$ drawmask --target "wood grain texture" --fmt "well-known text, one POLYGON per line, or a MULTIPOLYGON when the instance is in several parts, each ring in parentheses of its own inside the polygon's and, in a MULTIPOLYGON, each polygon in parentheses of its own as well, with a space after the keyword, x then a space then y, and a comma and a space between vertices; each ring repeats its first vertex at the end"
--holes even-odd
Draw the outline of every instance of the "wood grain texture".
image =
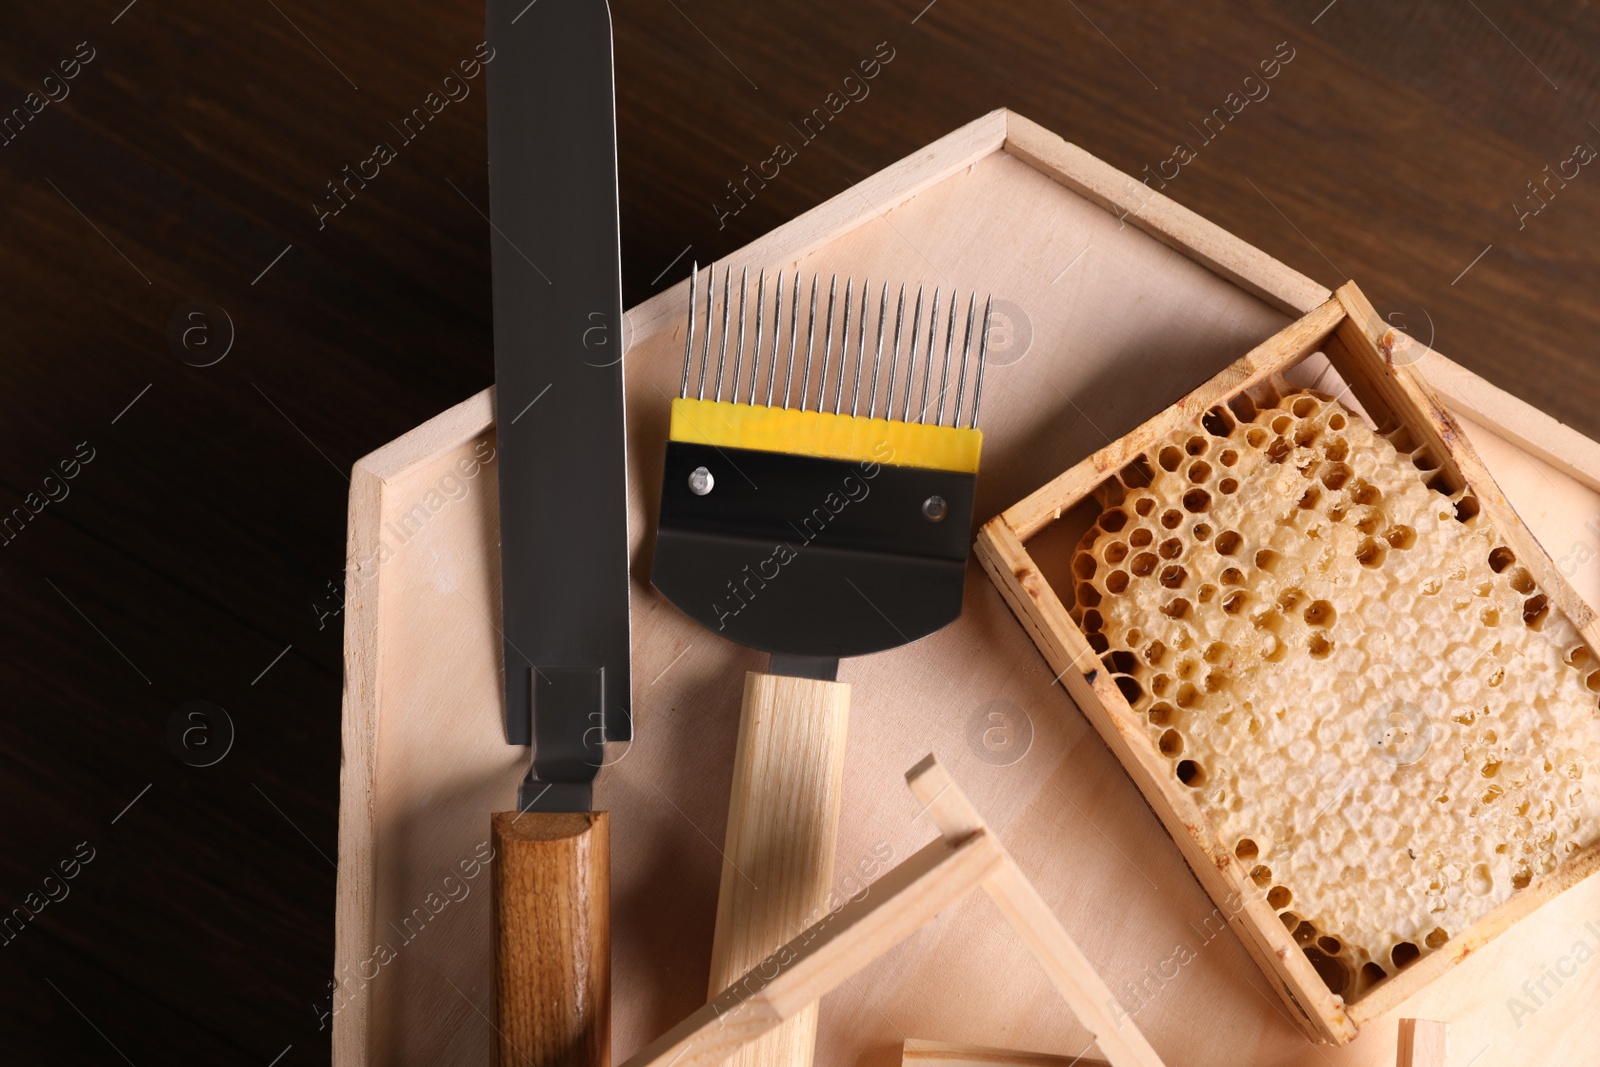
POLYGON ((1150 183, 1119 171, 1078 146, 1064 142, 1059 135, 1020 115, 1010 116, 1004 148, 1006 152, 1057 178, 1063 185, 1116 215, 1120 222, 1130 222, 1159 241, 1178 250, 1284 313, 1298 316, 1327 301, 1329 290, 1154 189, 1150 183))
POLYGON ((1110 993, 947 771, 929 754, 906 773, 906 782, 941 837, 821 918, 722 990, 715 990, 710 1001, 628 1061, 625 1067, 709 1067, 754 1046, 786 1021, 795 1018, 964 895, 981 886, 995 901, 1016 933, 1049 972, 1053 982, 1075 1012, 1083 1016, 1114 1067, 1163 1067, 1131 1021, 1109 1018, 1110 993))
POLYGON ((622 1067, 712 1067, 810 1009, 822 997, 843 984, 997 872, 1005 857, 991 835, 979 832, 954 845, 942 838, 931 842, 860 893, 830 911, 712 997, 705 1005, 628 1059, 622 1067))
POLYGON ((493 815, 493 944, 496 1042, 493 1061, 499 1067, 609 1067, 611 1022, 610 841, 608 813, 501 813, 493 815))
MULTIPOLYGON (((1003 863, 981 886, 1029 950, 1045 969, 1051 981, 1112 1067, 1163 1067, 1159 1057, 1050 908, 1001 844, 1003 863)), ((986 830, 983 819, 946 770, 930 755, 906 774, 907 783, 947 842, 960 841, 986 830)))
POLYGON ((976 1046, 968 1046, 907 1037, 903 1044, 901 1066, 928 1065, 932 1067, 1105 1067, 1104 1061, 1073 1056, 1028 1052, 976 1046))
POLYGON ((1405 365, 1418 367, 1430 387, 1454 413, 1494 422, 1498 436, 1588 488, 1600 488, 1600 444, 1447 358, 1401 332, 1394 339, 1405 365))
MULTIPOLYGON (((829 910, 849 722, 850 687, 843 683, 750 672, 745 676, 711 960, 709 996, 719 992, 829 910)), ((817 1007, 812 1004, 786 1020, 778 1029, 741 1048, 730 1061, 738 1067, 810 1067, 815 1043, 817 1007)))
POLYGON ((1396 1067, 1446 1067, 1448 1026, 1445 1022, 1407 1018, 1399 1022, 1396 1067))

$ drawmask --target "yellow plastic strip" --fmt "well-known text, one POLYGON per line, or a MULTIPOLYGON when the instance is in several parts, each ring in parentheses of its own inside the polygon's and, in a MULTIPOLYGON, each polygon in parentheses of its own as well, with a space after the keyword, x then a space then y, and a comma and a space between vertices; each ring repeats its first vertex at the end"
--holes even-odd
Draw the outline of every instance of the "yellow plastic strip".
POLYGON ((978 470, 983 434, 976 429, 943 427, 881 419, 692 399, 672 399, 670 439, 679 442, 794 454, 851 461, 861 461, 975 474, 978 470))

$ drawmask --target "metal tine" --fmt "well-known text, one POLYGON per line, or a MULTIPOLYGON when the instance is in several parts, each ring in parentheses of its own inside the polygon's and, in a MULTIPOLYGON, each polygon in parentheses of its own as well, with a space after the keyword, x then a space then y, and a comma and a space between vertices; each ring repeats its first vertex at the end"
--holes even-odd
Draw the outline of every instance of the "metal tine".
POLYGON ((918 421, 924 424, 928 405, 928 395, 935 351, 940 289, 936 287, 931 306, 926 363, 918 421))
MULTIPOLYGON (((782 314, 783 273, 780 269, 775 287, 775 301, 772 331, 773 337, 769 366, 768 386, 765 405, 770 408, 772 404, 780 336, 780 330, 782 314)), ((754 405, 754 387, 751 401, 754 405)))
MULTIPOLYGON (((765 284, 765 272, 763 267, 759 275, 754 338, 752 348, 752 361, 749 405, 754 406, 759 373, 759 358, 763 329, 763 315, 765 284)), ((734 399, 737 403, 737 388, 734 399)))
POLYGON ((747 294, 748 286, 748 267, 742 273, 737 344, 730 395, 731 402, 737 403, 741 361, 745 340, 747 294))
POLYGON ((976 316, 976 298, 975 291, 969 295, 969 305, 954 407, 952 418, 952 427, 958 427, 960 422, 961 407, 976 316))
POLYGON ((715 266, 714 262, 708 266, 708 277, 706 286, 705 319, 697 398, 703 401, 707 375, 709 351, 712 331, 712 313, 714 290, 714 276, 715 266))
POLYGON ((784 409, 789 408, 790 391, 793 378, 793 370, 800 306, 800 275, 797 269, 794 279, 794 288, 792 300, 791 321, 791 326, 785 382, 784 409))
MULTIPOLYGON (((847 279, 843 313, 843 321, 841 331, 841 353, 838 370, 838 378, 835 391, 835 401, 834 414, 840 414, 845 371, 849 356, 848 346, 850 330, 850 320, 852 304, 851 295, 851 288, 853 284, 853 275, 847 279)), ((862 311, 863 321, 865 313, 865 296, 866 286, 864 282, 862 311)), ((859 361, 860 355, 858 345, 857 365, 859 374, 859 361)))
MULTIPOLYGON (((883 283, 881 287, 879 316, 876 335, 874 363, 869 389, 869 409, 875 402, 883 344, 887 304, 887 283, 883 283)), ((861 325, 862 336, 861 343, 858 347, 858 359, 852 407, 852 418, 858 415, 859 388, 864 360, 864 348, 866 321, 866 307, 867 293, 863 291, 863 311, 861 325)))
MULTIPOLYGON (((834 313, 837 291, 837 276, 835 272, 831 279, 826 319, 824 352, 819 377, 819 393, 817 411, 821 411, 824 402, 833 331, 834 313)), ((848 284, 846 305, 848 309, 848 284)))
MULTIPOLYGON (((845 290, 843 308, 843 319, 841 327, 841 348, 834 414, 838 414, 842 397, 842 390, 845 364, 848 358, 848 346, 851 317, 853 282, 853 276, 848 276, 845 290)), ((819 412, 825 402, 825 389, 827 382, 827 362, 825 353, 823 376, 819 398, 819 412)))
MULTIPOLYGON (((848 361, 852 305, 851 290, 853 275, 847 280, 841 337, 841 358, 838 373, 834 413, 839 415, 842 405, 842 394, 845 376, 845 366, 848 361)), ((864 278, 862 312, 865 313, 865 296, 867 280, 864 278)))
POLYGON ((989 335, 993 299, 991 294, 986 300, 976 375, 973 400, 973 407, 970 428, 975 429, 977 425, 989 335))
POLYGON ((811 372, 815 335, 815 322, 818 299, 818 276, 814 274, 811 289, 811 295, 808 320, 806 358, 804 372, 802 379, 802 395, 800 399, 800 410, 805 410, 811 372))
MULTIPOLYGON (((891 349, 891 361, 886 389, 886 419, 892 418, 892 401, 896 376, 905 305, 906 289, 902 283, 899 294, 895 327, 891 349)), ((877 394, 876 371, 875 367, 872 402, 869 408, 869 418, 874 417, 877 394)), ((880 322, 880 346, 881 348, 882 327, 880 322)))
MULTIPOLYGON (((852 418, 856 414, 862 365, 864 360, 870 280, 864 278, 859 316, 855 377, 853 393, 852 418)), ((838 414, 841 401, 844 375, 844 366, 841 361, 838 391, 836 395, 835 413, 838 414)))
POLYGON ((924 286, 919 284, 911 330, 910 347, 908 358, 906 390, 902 411, 902 422, 910 422, 911 395, 915 377, 915 358, 923 304, 924 286))
POLYGON ((941 379, 941 387, 935 423, 936 426, 942 425, 942 420, 946 394, 948 389, 948 375, 953 345, 955 324, 958 307, 958 290, 953 288, 947 313, 948 321, 941 379))
POLYGON ((692 267, 689 300, 689 311, 683 372, 680 390, 680 399, 686 399, 693 351, 695 319, 696 288, 698 279, 698 262, 694 261, 692 267))
POLYGON ((718 365, 715 385, 716 391, 715 400, 720 402, 723 372, 728 336, 729 319, 731 300, 731 277, 725 267, 724 274, 724 298, 722 308, 722 323, 718 365))
MULTIPOLYGON (((867 316, 868 292, 870 288, 870 279, 864 279, 861 297, 859 335, 855 365, 852 418, 855 414, 854 406, 858 400, 862 362, 864 358, 864 346, 867 316)), ((845 373, 845 365, 842 359, 839 370, 839 381, 836 391, 835 414, 840 414, 845 373)), ((847 355, 848 349, 849 331, 846 325, 843 341, 843 350, 847 355)), ((846 309, 847 315, 849 310, 848 305, 846 309)))

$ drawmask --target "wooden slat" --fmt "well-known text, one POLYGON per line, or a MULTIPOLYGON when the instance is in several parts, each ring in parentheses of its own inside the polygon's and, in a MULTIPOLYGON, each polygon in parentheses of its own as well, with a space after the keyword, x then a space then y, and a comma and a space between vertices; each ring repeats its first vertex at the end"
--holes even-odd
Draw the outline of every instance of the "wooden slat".
MULTIPOLYGON (((1041 965, 1078 1020, 1089 1030, 1096 1044, 1113 1067, 1163 1067, 1159 1057, 1127 1013, 1113 1010, 1118 1000, 1003 846, 997 844, 1004 858, 999 868, 982 886, 1041 965)), ((906 774, 908 784, 946 840, 963 840, 984 832, 982 818, 945 769, 929 756, 906 774)))
POLYGON ((360 459, 354 466, 385 482, 402 476, 471 440, 492 427, 495 421, 495 390, 492 386, 474 394, 445 410, 438 415, 360 459))
MULTIPOLYGON (((484 433, 494 424, 494 391, 492 387, 471 396, 359 460, 352 469, 347 524, 345 610, 345 679, 341 724, 340 810, 336 888, 335 972, 343 977, 357 972, 373 946, 376 891, 376 753, 379 728, 380 602, 384 501, 390 479, 399 479, 484 433)), ((371 984, 348 980, 341 983, 332 1020, 333 1061, 344 1065, 369 1063, 371 984)))
POLYGON ((1353 360, 1348 369, 1365 384, 1381 393, 1392 408, 1415 411, 1417 417, 1407 423, 1430 445, 1451 475, 1469 484, 1483 512, 1497 532, 1529 570, 1554 607, 1565 613, 1592 649, 1600 649, 1600 627, 1593 609, 1574 593, 1549 556, 1516 513, 1439 397, 1411 368, 1389 362, 1388 357, 1394 346, 1393 334, 1354 283, 1347 283, 1336 294, 1349 315, 1336 331, 1347 345, 1360 348, 1365 358, 1353 360))
POLYGON ((1445 1022, 1407 1018, 1400 1020, 1399 1028, 1396 1067, 1445 1067, 1447 1048, 1447 1026, 1445 1022))
POLYGON ((912 1038, 906 1038, 903 1044, 901 1066, 926 1065, 930 1067, 1107 1067, 1103 1060, 1038 1052, 1030 1052, 956 1044, 912 1038))
POLYGON ((1088 199, 1289 315, 1300 317, 1328 300, 1330 290, 1269 256, 1192 211, 1021 115, 1008 112, 1004 151, 1032 165, 1088 199))
MULTIPOLYGON (((709 978, 709 995, 713 997, 826 910, 832 887, 849 718, 850 686, 841 682, 750 672, 745 676, 709 978)), ((772 1032, 737 1051, 731 1067, 811 1067, 815 1042, 818 1006, 812 1003, 772 1032)))
POLYGON ((1163 1063, 1130 1019, 1113 1015, 1114 996, 1004 848, 988 831, 981 816, 931 753, 907 773, 906 782, 942 835, 833 914, 824 917, 720 992, 706 1005, 627 1061, 624 1067, 719 1064, 797 1016, 974 887, 983 885, 1114 1067, 1163 1067, 1163 1063))
POLYGON ((1422 350, 1422 354, 1410 364, 1453 411, 1494 427, 1496 434, 1591 489, 1600 490, 1600 444, 1543 411, 1514 396, 1438 352, 1400 333, 1402 343, 1422 350))
POLYGON ((999 869, 1005 855, 989 834, 979 832, 953 847, 942 838, 935 840, 874 883, 861 895, 816 923, 729 986, 706 1005, 630 1058, 622 1067, 710 1067, 728 1058, 741 1046, 775 1028, 850 978, 889 948, 906 938, 999 869))
MULTIPOLYGON (((347 529, 345 619, 345 679, 341 727, 340 809, 335 899, 335 973, 344 973, 371 950, 376 892, 376 746, 378 731, 379 632, 377 625, 380 588, 375 570, 363 579, 357 576, 358 561, 375 560, 381 531, 376 517, 381 515, 382 477, 359 462, 352 471, 347 529)), ((368 1063, 370 990, 364 985, 343 992, 347 999, 333 1016, 333 1062, 352 1065, 368 1063)))

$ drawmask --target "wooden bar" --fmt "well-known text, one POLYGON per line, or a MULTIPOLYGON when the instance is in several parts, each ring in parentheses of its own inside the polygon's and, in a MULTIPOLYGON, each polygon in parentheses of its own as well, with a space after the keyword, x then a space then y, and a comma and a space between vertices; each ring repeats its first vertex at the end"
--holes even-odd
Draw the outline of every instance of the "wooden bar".
POLYGON ((1455 481, 1467 483, 1496 530, 1551 599, 1552 604, 1570 619, 1592 648, 1600 648, 1600 629, 1593 609, 1578 597, 1508 502, 1452 416, 1430 386, 1407 367, 1389 362, 1394 343, 1392 334, 1358 288, 1351 283, 1339 289, 1337 297, 1350 316, 1338 329, 1341 338, 1365 357, 1350 360, 1350 369, 1357 378, 1381 390, 1386 400, 1424 416, 1407 422, 1436 452, 1455 481))
POLYGON ((1406 1018, 1400 1020, 1397 1052, 1396 1067, 1445 1067, 1447 1058, 1447 1026, 1444 1022, 1406 1018))
MULTIPOLYGON (((1004 859, 999 868, 982 886, 1045 970, 1079 1021, 1088 1029, 1112 1067, 1162 1067, 1162 1061, 1127 1014, 1111 1007, 1119 1003, 1106 984, 1005 849, 998 845, 1004 859)), ((982 818, 943 767, 930 755, 906 774, 908 784, 947 841, 963 840, 984 832, 982 818)))
POLYGON ((999 869, 1004 854, 990 836, 979 832, 953 847, 942 838, 934 841, 873 884, 865 894, 824 917, 725 988, 706 1005, 626 1061, 623 1067, 712 1067, 733 1055, 738 1049, 796 1016, 933 918, 999 869))
POLYGON ((1290 315, 1302 315, 1329 299, 1329 289, 1270 257, 1173 200, 1020 115, 1009 112, 1004 150, 1055 177, 1062 184, 1161 241, 1290 315))
POLYGON ((1415 350, 1407 354, 1407 361, 1446 403, 1448 409, 1494 426, 1497 435, 1588 488, 1600 489, 1600 444, 1537 408, 1513 396, 1441 354, 1402 334, 1400 344, 1415 350))
POLYGON ((922 1065, 929 1067, 1106 1067, 1103 1060, 1036 1052, 1027 1052, 978 1046, 962 1045, 912 1038, 906 1038, 903 1044, 901 1063, 903 1067, 922 1065))
MULTIPOLYGON (((745 678, 712 953, 708 995, 712 997, 789 940, 791 934, 826 910, 832 886, 849 717, 850 687, 844 683, 749 672, 745 678)), ((732 1060, 734 1067, 810 1067, 815 1041, 817 1006, 813 1003, 770 1033, 740 1049, 732 1060)))

